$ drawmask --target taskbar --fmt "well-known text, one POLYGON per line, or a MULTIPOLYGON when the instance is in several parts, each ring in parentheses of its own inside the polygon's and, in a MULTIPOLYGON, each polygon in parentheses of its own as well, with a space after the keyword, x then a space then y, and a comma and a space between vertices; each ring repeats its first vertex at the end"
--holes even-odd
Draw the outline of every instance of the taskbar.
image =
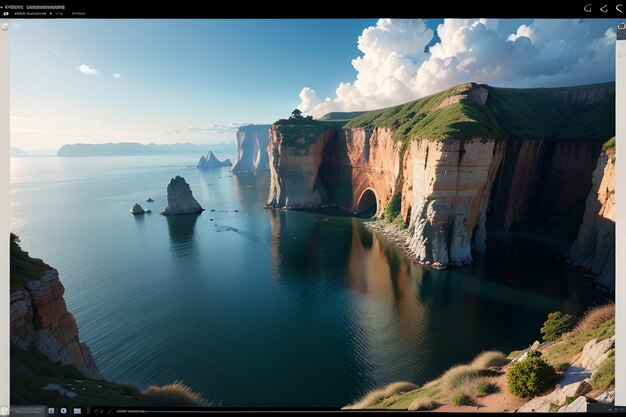
MULTIPOLYGON (((333 408, 242 408, 220 407, 126 407, 101 406, 11 406, 8 416, 32 417, 108 416, 149 415, 205 415, 228 414, 291 414, 295 413, 310 414, 369 414, 380 413, 381 410, 344 410, 333 408)), ((612 404, 587 402, 586 413, 626 413, 626 406, 616 406, 612 404)), ((402 411, 395 412, 385 411, 385 415, 407 413, 402 411)), ((475 411, 480 412, 480 408, 475 411)))

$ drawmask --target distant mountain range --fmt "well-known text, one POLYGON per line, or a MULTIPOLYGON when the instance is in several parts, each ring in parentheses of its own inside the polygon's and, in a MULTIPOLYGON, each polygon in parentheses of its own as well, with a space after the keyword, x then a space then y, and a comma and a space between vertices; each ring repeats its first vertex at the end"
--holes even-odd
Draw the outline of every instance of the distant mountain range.
POLYGON ((114 156, 140 156, 170 154, 205 154, 209 148, 216 152, 230 152, 235 153, 236 147, 235 143, 229 144, 205 144, 201 145, 188 143, 172 144, 143 144, 132 142, 124 142, 120 143, 92 144, 70 144, 64 145, 57 151, 57 156, 62 157, 114 156))
POLYGON ((29 154, 28 152, 18 148, 14 147, 10 147, 10 155, 11 157, 15 157, 28 156, 29 154))

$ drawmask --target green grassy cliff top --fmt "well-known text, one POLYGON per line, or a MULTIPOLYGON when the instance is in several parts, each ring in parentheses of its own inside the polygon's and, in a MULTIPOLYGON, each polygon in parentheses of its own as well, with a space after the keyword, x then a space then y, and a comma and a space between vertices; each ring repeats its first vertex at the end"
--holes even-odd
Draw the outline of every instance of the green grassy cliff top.
POLYGON ((505 138, 518 139, 596 140, 614 135, 614 111, 615 83, 609 83, 572 87, 524 89, 500 88, 472 83, 466 83, 433 95, 401 105, 369 112, 353 119, 346 124, 345 128, 362 128, 387 127, 395 130, 394 139, 405 142, 415 139, 450 140, 478 137, 497 140, 505 138), (481 89, 486 90, 487 96, 484 105, 479 97, 481 89))

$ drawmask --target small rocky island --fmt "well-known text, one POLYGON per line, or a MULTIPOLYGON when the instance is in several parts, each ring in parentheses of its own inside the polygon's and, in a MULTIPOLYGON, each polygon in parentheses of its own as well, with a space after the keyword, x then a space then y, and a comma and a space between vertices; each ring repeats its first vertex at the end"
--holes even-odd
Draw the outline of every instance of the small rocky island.
POLYGON ((167 188, 167 196, 168 206, 160 214, 167 215, 185 214, 200 213, 204 210, 194 197, 190 188, 183 177, 177 176, 171 180, 167 188))
POLYGON ((225 166, 232 166, 232 162, 228 159, 221 161, 216 157, 212 151, 209 151, 206 156, 202 156, 199 161, 197 168, 202 169, 208 169, 220 167, 225 166))
POLYGON ((141 215, 146 213, 146 212, 140 204, 136 203, 135 203, 130 210, 130 213, 134 215, 141 215))

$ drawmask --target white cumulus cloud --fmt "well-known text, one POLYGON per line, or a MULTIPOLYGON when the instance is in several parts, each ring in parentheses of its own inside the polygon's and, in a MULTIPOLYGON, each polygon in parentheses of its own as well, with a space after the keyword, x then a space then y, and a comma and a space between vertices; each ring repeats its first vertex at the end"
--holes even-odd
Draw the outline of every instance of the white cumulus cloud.
POLYGON ((366 28, 358 39, 358 48, 363 54, 351 61, 358 74, 352 82, 343 82, 337 87, 334 97, 320 98, 310 86, 300 91, 300 110, 318 117, 330 111, 347 111, 375 109, 405 102, 469 81, 499 86, 523 87, 560 86, 614 80, 614 51, 616 35, 612 27, 617 23, 610 20, 547 20, 447 19, 436 28, 437 41, 432 45, 435 34, 423 20, 402 20, 380 19, 375 26, 366 28))
POLYGON ((80 72, 85 74, 92 75, 96 75, 100 72, 96 70, 96 69, 84 64, 81 64, 78 68, 80 72))
POLYGON ((113 78, 117 79, 121 79, 122 77, 122 75, 118 73, 115 73, 111 76, 113 76, 113 78))

